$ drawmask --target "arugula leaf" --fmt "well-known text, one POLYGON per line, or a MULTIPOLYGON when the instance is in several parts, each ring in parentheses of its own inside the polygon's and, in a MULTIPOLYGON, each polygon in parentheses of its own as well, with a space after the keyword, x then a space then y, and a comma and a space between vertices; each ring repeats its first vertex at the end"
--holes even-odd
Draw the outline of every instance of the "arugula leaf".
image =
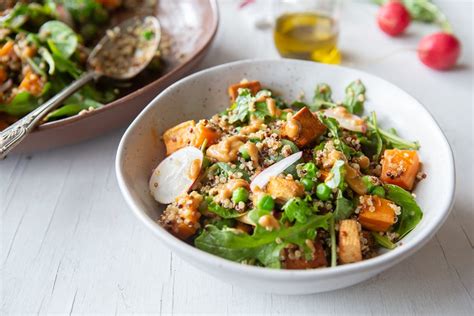
POLYGON ((335 267, 337 264, 337 248, 336 241, 335 222, 334 217, 332 216, 329 221, 330 242, 331 244, 331 267, 335 267))
POLYGON ((225 208, 221 206, 212 200, 212 198, 208 197, 207 199, 206 197, 207 206, 208 210, 216 214, 225 219, 229 219, 239 217, 243 215, 243 214, 234 209, 231 209, 225 208))
POLYGON ((321 83, 316 86, 313 98, 313 103, 310 107, 311 111, 317 111, 321 108, 328 105, 331 106, 335 106, 335 105, 332 99, 332 91, 329 85, 325 83, 321 83))
POLYGON ((304 223, 296 223, 288 228, 282 225, 279 229, 268 231, 258 226, 252 235, 241 233, 237 233, 231 229, 219 229, 212 225, 207 225, 199 236, 195 240, 195 246, 200 249, 210 253, 232 261, 241 262, 245 260, 257 260, 266 267, 281 268, 280 255, 281 251, 289 242, 300 246, 305 247, 305 240, 308 239, 308 233, 319 228, 328 229, 328 220, 333 216, 329 213, 322 215, 313 215, 304 223), (281 243, 275 242, 278 237, 281 243))
POLYGON ((372 137, 374 138, 375 142, 375 153, 373 156, 373 160, 378 161, 383 149, 383 142, 378 128, 376 114, 375 112, 372 112, 371 119, 374 128, 372 131, 372 137))
POLYGON ((284 217, 291 222, 295 221, 300 223, 304 223, 308 220, 306 219, 313 214, 313 210, 305 201, 300 198, 292 198, 285 203, 282 208, 284 211, 284 217))
POLYGON ((366 90, 364 84, 359 80, 355 80, 346 87, 345 91, 346 95, 343 104, 348 110, 350 112, 354 114, 361 114, 363 111, 366 90))
POLYGON ((393 249, 397 247, 397 245, 393 243, 390 239, 385 236, 380 235, 378 232, 371 232, 373 237, 377 244, 385 248, 389 249, 393 249))
POLYGON ((343 152, 345 156, 349 158, 357 152, 351 147, 344 143, 341 137, 339 129, 339 124, 336 119, 328 117, 327 117, 321 113, 318 113, 318 117, 322 123, 326 126, 333 136, 337 141, 338 142, 335 142, 336 147, 342 152, 343 152))
POLYGON ((233 168, 228 164, 223 162, 219 162, 214 164, 211 168, 210 172, 214 172, 216 171, 220 174, 226 177, 229 177, 229 173, 233 173, 234 174, 238 172, 242 173, 242 178, 249 182, 250 178, 249 174, 245 171, 239 168, 233 168))
POLYGON ((327 186, 331 188, 331 189, 340 188, 343 186, 344 182, 345 168, 344 169, 345 162, 342 160, 337 160, 334 164, 329 173, 328 178, 325 182, 327 186))
POLYGON ((354 206, 351 200, 346 199, 343 195, 342 191, 338 189, 338 193, 336 201, 336 207, 334 213, 334 217, 335 221, 346 219, 351 216, 354 210, 354 206))
POLYGON ((49 21, 42 25, 39 31, 40 38, 46 41, 53 54, 58 55, 66 59, 70 57, 75 51, 77 47, 78 43, 78 39, 76 33, 68 26, 64 22, 56 21, 49 21))
POLYGON ((250 112, 249 106, 252 101, 251 91, 245 88, 239 90, 239 94, 235 102, 232 106, 230 110, 229 122, 232 124, 238 121, 244 122, 248 121, 250 112))
POLYGON ((37 108, 38 104, 38 100, 32 95, 28 92, 24 91, 19 93, 7 104, 0 104, 0 111, 8 114, 14 116, 20 117, 32 111, 37 108))
POLYGON ((391 131, 386 131, 379 128, 371 122, 367 120, 367 125, 370 130, 378 133, 383 141, 386 143, 387 147, 401 149, 412 149, 417 150, 421 147, 417 141, 408 141, 400 137, 395 133, 391 131))
POLYGON ((401 207, 401 214, 399 218, 398 222, 395 228, 395 232, 399 235, 399 239, 403 238, 407 234, 416 227, 416 226, 421 220, 423 215, 422 211, 411 194, 411 193, 396 185, 386 184, 384 187, 386 191, 386 198, 390 200, 396 204, 401 207))

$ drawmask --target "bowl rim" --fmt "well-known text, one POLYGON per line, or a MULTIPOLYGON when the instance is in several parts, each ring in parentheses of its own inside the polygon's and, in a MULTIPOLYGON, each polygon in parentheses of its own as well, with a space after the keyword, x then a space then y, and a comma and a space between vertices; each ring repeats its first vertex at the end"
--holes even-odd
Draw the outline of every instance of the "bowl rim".
POLYGON ((193 61, 196 57, 205 52, 206 48, 210 46, 217 33, 219 22, 219 14, 217 0, 207 0, 209 4, 212 19, 211 22, 211 32, 209 32, 207 38, 191 55, 187 56, 186 60, 182 62, 170 71, 163 75, 158 77, 144 86, 129 93, 98 108, 93 111, 88 111, 80 115, 77 114, 73 116, 50 122, 47 122, 38 126, 33 132, 34 133, 56 128, 59 128, 75 122, 83 120, 102 112, 107 111, 121 105, 122 103, 126 103, 146 91, 154 88, 163 81, 165 81, 175 73, 180 73, 187 64, 193 61))
POLYGON ((454 204, 454 200, 456 181, 454 158, 451 147, 444 133, 436 120, 426 108, 418 100, 402 89, 388 81, 370 73, 349 67, 321 64, 308 61, 272 58, 250 59, 235 61, 205 69, 188 76, 174 83, 160 93, 151 101, 126 130, 118 147, 115 165, 118 184, 125 200, 137 218, 151 230, 174 252, 198 259, 197 264, 204 264, 223 268, 230 272, 243 273, 247 276, 264 279, 301 281, 311 280, 307 278, 327 278, 371 270, 377 267, 388 268, 398 263, 414 253, 427 243, 439 229, 447 218, 454 204), (274 269, 247 265, 231 261, 203 251, 175 237, 160 225, 147 216, 134 201, 131 190, 127 187, 122 167, 124 163, 124 154, 127 141, 144 116, 154 107, 158 105, 160 99, 174 90, 182 84, 205 74, 214 72, 232 66, 266 62, 285 63, 305 63, 309 66, 315 65, 325 68, 340 68, 382 81, 394 89, 415 101, 417 108, 430 118, 437 130, 437 135, 444 144, 444 150, 448 151, 449 160, 446 165, 447 171, 451 176, 447 180, 450 191, 445 200, 439 207, 440 212, 433 213, 434 218, 432 222, 421 231, 417 237, 409 242, 376 257, 355 263, 320 269, 296 270, 274 269))

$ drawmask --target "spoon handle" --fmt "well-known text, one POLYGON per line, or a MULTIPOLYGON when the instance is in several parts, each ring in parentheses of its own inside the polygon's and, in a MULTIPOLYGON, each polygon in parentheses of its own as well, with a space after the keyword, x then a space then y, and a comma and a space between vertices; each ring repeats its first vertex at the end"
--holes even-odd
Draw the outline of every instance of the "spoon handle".
POLYGON ((49 112, 59 106, 67 98, 87 83, 93 79, 97 79, 99 76, 95 71, 88 71, 56 95, 40 106, 4 130, 0 132, 0 159, 4 159, 8 153, 22 141, 49 112))

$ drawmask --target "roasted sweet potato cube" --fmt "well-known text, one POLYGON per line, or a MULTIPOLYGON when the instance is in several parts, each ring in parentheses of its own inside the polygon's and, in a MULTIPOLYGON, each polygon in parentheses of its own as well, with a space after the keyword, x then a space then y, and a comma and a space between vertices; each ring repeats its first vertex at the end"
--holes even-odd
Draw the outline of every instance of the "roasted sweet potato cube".
POLYGON ((391 201, 374 195, 365 195, 361 197, 361 203, 360 205, 361 209, 359 215, 359 221, 362 226, 367 229, 373 231, 383 232, 388 230, 395 222, 396 215, 395 214, 395 210, 399 207, 391 201))
POLYGON ((172 234, 181 239, 185 240, 194 235, 199 227, 199 221, 201 214, 198 209, 203 197, 200 195, 193 192, 191 194, 182 196, 177 198, 176 205, 172 204, 167 207, 162 216, 161 221, 167 229, 171 231, 172 234))
POLYGON ((195 120, 190 120, 177 125, 167 130, 163 135, 163 140, 166 147, 167 156, 178 150, 184 147, 193 145, 195 136, 193 130, 195 126, 195 120))
POLYGON ((235 101, 238 95, 238 89, 241 88, 245 88, 250 89, 250 90, 253 96, 254 95, 259 91, 261 90, 261 85, 259 81, 251 81, 247 82, 244 82, 236 84, 231 85, 228 89, 228 93, 232 101, 235 101))
POLYGON ((407 190, 412 190, 416 177, 420 167, 420 163, 417 151, 413 150, 406 150, 392 149, 390 150, 385 150, 382 165, 382 169, 381 180, 387 183, 397 185, 407 190))
POLYGON ((277 177, 273 177, 268 183, 266 189, 267 193, 269 194, 280 203, 284 203, 290 199, 294 197, 302 197, 304 194, 304 186, 300 183, 293 180, 277 177))
POLYGON ((198 123, 196 126, 195 131, 195 139, 193 144, 194 146, 199 148, 206 141, 207 141, 206 146, 209 146, 217 143, 221 135, 220 132, 213 128, 208 126, 206 126, 202 123, 198 123))
POLYGON ((339 243, 338 241, 339 249, 339 261, 344 264, 349 263, 357 262, 362 260, 361 244, 357 222, 356 220, 342 220, 339 224, 339 243))
POLYGON ((287 121, 283 127, 282 134, 284 136, 295 142, 297 146, 302 147, 312 142, 317 138, 322 135, 323 135, 326 129, 325 125, 321 123, 319 119, 313 115, 307 107, 304 107, 293 116, 289 115, 287 121))
POLYGON ((14 42, 10 40, 8 41, 0 47, 0 57, 6 56, 12 52, 14 46, 14 42))
POLYGON ((283 267, 287 269, 311 269, 323 267, 326 267, 328 264, 325 251, 320 241, 311 242, 313 248, 312 259, 307 261, 303 254, 297 258, 290 254, 291 250, 285 249, 284 254, 283 267))

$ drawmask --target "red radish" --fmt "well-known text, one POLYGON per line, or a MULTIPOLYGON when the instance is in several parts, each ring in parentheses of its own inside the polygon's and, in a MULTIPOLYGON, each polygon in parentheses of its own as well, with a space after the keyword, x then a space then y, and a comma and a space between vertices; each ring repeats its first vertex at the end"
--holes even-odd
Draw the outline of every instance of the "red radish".
POLYGON ((187 192, 191 187, 198 176, 202 166, 203 154, 200 150, 194 147, 185 147, 170 155, 159 164, 153 172, 149 182, 149 189, 155 200, 163 204, 168 204, 174 202, 177 197, 187 192))
POLYGON ((270 179, 270 178, 275 177, 282 173, 290 166, 299 160, 302 156, 302 152, 300 151, 289 156, 272 165, 257 175, 253 180, 250 185, 251 189, 254 193, 257 188, 262 189, 266 186, 270 179))
POLYGON ((377 21, 380 28, 386 33, 392 36, 396 36, 404 32, 410 23, 410 15, 406 8, 405 8, 403 4, 397 1, 390 1, 382 6, 379 10, 377 17, 377 21))
POLYGON ((454 35, 443 32, 439 32, 424 37, 420 42, 418 48, 418 55, 420 60, 429 67, 438 70, 445 70, 453 67, 456 63, 460 55, 461 45, 458 39, 454 35))

